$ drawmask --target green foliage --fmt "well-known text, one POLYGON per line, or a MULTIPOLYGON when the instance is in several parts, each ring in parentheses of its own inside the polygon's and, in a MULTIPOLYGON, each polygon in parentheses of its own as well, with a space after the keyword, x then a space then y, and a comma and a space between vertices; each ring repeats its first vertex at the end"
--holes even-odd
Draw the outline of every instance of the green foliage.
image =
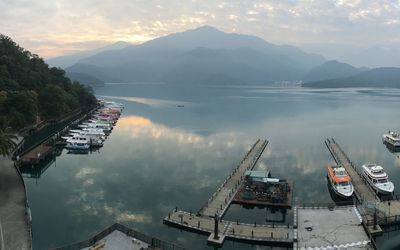
POLYGON ((8 125, 6 119, 5 121, 5 117, 0 117, 0 155, 6 157, 10 156, 12 152, 16 145, 17 138, 12 132, 11 127, 7 126, 8 125))
POLYGON ((77 82, 72 83, 63 70, 58 68, 49 68, 42 58, 25 50, 19 46, 10 38, 0 34, 0 116, 5 118, 10 121, 10 125, 15 129, 31 124, 35 123, 38 115, 43 119, 56 118, 61 116, 67 112, 80 108, 84 109, 93 105, 96 101, 90 89, 77 82))

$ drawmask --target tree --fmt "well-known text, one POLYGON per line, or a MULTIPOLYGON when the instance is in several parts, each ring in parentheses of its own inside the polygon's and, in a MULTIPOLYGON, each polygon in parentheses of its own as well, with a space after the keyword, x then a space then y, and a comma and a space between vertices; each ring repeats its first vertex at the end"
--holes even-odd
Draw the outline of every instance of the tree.
POLYGON ((0 120, 0 155, 6 157, 10 156, 16 146, 17 136, 12 133, 12 131, 11 127, 7 126, 7 124, 5 121, 4 117, 1 117, 0 120))
POLYGON ((42 116, 46 118, 54 118, 59 116, 63 114, 67 109, 66 104, 67 99, 67 94, 61 87, 54 85, 47 85, 39 94, 39 105, 41 117, 42 116))

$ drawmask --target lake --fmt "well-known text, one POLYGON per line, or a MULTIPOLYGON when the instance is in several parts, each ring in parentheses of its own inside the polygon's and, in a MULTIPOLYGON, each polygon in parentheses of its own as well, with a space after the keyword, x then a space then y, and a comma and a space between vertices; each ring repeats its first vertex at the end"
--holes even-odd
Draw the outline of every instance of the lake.
MULTIPOLYGON (((125 108, 119 121, 101 149, 85 155, 69 154, 64 150, 34 178, 25 178, 33 220, 33 237, 34 249, 45 249, 72 243, 89 237, 116 221, 142 232, 191 249, 213 249, 205 245, 207 237, 175 229, 162 224, 162 219, 175 207, 188 211, 197 211, 208 199, 229 173, 241 160, 247 151, 258 138, 267 138, 269 143, 256 169, 269 169, 274 177, 294 180, 294 198, 299 202, 332 202, 327 186, 326 166, 334 162, 324 144, 324 138, 334 137, 355 164, 360 165, 370 162, 382 164, 399 191, 400 189, 400 155, 390 153, 382 143, 381 135, 388 130, 400 130, 400 90, 386 89, 327 89, 271 88, 260 86, 200 86, 190 87, 151 83, 133 83, 129 84, 107 84, 103 87, 95 89, 96 94, 124 104, 125 108)), ((256 208, 246 209, 233 204, 224 218, 260 224, 273 220, 281 221, 283 212, 256 208)), ((241 243, 226 241, 223 249, 271 249, 267 246, 257 247, 241 243)), ((394 232, 383 235, 377 241, 383 246, 391 241, 399 241, 398 234, 394 232)), ((288 210, 286 219, 290 219, 292 214, 288 210)))

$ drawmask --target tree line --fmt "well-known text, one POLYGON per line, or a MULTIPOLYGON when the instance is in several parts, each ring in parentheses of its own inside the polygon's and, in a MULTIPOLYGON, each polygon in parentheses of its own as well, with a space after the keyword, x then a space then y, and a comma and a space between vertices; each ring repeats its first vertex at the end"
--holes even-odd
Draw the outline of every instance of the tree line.
POLYGON ((50 68, 39 56, 24 49, 14 42, 10 37, 0 34, 0 124, 5 130, 5 126, 10 126, 14 131, 25 126, 31 125, 43 120, 52 119, 56 119, 69 112, 79 109, 85 109, 95 104, 96 100, 90 88, 81 84, 76 81, 71 81, 66 75, 65 71, 59 68, 50 68))

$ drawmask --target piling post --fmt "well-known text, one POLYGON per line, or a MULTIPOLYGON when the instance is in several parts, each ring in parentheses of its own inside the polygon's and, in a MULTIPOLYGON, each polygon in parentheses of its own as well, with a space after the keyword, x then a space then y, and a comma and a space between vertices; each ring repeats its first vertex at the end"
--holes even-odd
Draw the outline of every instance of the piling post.
POLYGON ((218 214, 216 213, 214 217, 214 239, 217 240, 219 239, 218 232, 218 214))

